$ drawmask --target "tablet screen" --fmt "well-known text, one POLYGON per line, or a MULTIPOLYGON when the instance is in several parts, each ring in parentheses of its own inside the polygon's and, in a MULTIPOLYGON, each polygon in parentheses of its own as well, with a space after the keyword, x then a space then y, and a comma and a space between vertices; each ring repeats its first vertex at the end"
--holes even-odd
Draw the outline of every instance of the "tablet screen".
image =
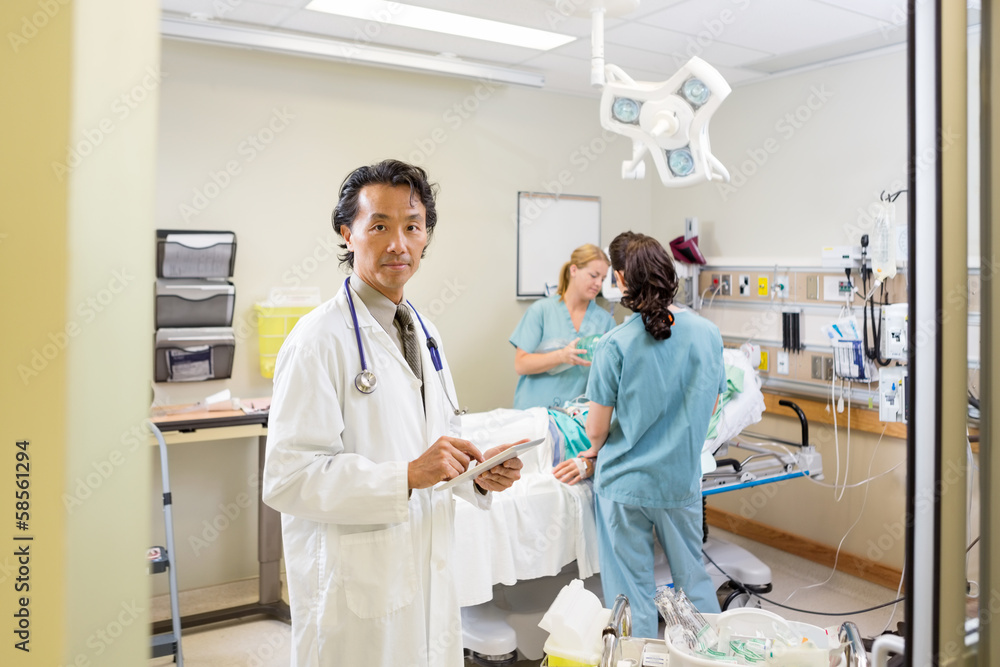
POLYGON ((478 474, 510 459, 519 456, 522 452, 539 445, 543 443, 545 439, 536 439, 528 442, 513 446, 483 462, 472 466, 464 472, 454 478, 434 487, 437 490, 444 490, 478 475, 478 474))

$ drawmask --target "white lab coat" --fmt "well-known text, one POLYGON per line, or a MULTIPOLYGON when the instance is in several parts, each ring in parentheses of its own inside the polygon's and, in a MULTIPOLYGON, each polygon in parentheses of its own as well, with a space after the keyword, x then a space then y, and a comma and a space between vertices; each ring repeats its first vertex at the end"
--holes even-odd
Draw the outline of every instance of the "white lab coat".
MULTIPOLYGON (((362 367, 344 289, 338 295, 301 319, 283 345, 277 360, 263 480, 263 501, 282 513, 282 536, 292 615, 292 663, 295 667, 370 666, 461 667, 463 663, 461 620, 452 575, 454 501, 451 491, 414 490, 408 499, 407 465, 442 435, 449 435, 452 412, 418 326, 426 400, 425 416, 420 386, 399 350, 357 296, 353 295, 368 368, 378 376, 375 393, 362 395, 353 384, 362 367)), ((486 509, 492 498, 475 493, 471 481, 455 488, 454 493, 486 509)), ((444 378, 451 396, 455 398, 451 376, 445 361, 444 378)), ((432 324, 424 320, 433 337, 441 341, 432 324)))

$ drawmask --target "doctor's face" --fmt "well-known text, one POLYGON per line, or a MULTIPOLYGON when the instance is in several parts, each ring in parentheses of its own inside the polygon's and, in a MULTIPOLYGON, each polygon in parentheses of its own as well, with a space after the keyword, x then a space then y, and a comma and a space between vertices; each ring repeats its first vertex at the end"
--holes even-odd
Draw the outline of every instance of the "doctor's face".
POLYGON ((420 259, 427 242, 424 206, 416 195, 412 197, 409 186, 395 186, 384 184, 373 184, 362 187, 358 199, 358 212, 350 227, 344 226, 341 231, 348 250, 354 252, 354 271, 361 279, 398 305, 403 296, 403 287, 419 267, 420 259))

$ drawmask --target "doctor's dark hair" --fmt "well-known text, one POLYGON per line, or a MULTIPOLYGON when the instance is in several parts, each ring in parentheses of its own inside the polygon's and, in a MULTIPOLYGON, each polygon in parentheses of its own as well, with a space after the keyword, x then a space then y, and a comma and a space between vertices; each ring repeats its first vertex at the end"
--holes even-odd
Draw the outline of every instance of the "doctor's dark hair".
POLYGON ((621 301, 623 305, 636 312, 640 313, 647 332, 657 340, 664 340, 670 337, 674 318, 669 309, 677 290, 678 284, 676 272, 671 257, 657 240, 642 234, 635 234, 625 249, 624 276, 628 289, 621 301))
MULTIPOLYGON (((431 184, 424 169, 398 160, 388 159, 376 164, 357 168, 346 177, 340 187, 339 198, 332 215, 333 230, 340 236, 343 225, 350 228, 358 214, 360 193, 365 186, 382 184, 393 186, 409 186, 411 203, 415 197, 425 206, 425 226, 429 245, 436 222, 435 194, 438 188, 436 184, 431 184)), ((344 243, 339 245, 346 252, 338 257, 342 263, 347 263, 353 270, 354 264, 354 254, 344 243)))

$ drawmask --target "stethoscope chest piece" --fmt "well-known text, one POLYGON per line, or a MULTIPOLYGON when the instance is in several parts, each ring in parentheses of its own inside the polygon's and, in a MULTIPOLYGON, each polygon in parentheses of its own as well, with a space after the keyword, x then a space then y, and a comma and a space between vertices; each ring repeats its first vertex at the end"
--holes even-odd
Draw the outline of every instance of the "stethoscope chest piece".
POLYGON ((355 383, 356 388, 363 394, 369 394, 373 393, 377 386, 377 379, 374 373, 369 370, 363 370, 356 376, 355 383))
MULTIPOLYGON (((355 384, 358 391, 366 395, 372 394, 377 386, 377 380, 375 375, 368 367, 365 357, 357 315, 350 289, 350 278, 344 280, 344 288, 351 316, 358 349, 361 371, 356 377, 355 384)), ((435 340, 431 335, 419 314, 413 306, 407 302, 418 320, 425 335, 432 362, 440 380, 444 393, 456 416, 465 415, 466 409, 460 409, 455 405, 447 391, 443 375, 443 363, 435 340)))

